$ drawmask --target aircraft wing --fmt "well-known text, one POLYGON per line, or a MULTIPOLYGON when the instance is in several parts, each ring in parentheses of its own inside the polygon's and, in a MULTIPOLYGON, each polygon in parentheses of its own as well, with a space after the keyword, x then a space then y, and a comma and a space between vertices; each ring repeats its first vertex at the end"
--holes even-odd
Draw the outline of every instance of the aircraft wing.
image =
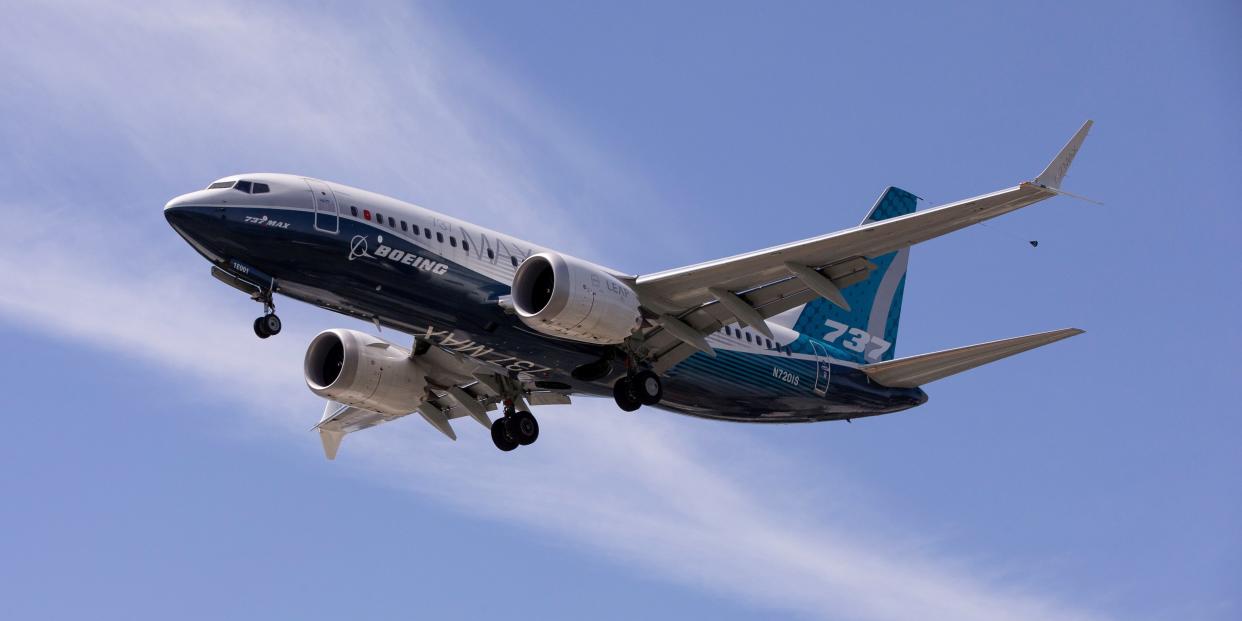
POLYGON ((730 323, 741 322, 770 335, 762 320, 822 296, 848 309, 848 304, 840 290, 864 279, 876 266, 868 260, 996 217, 1061 194, 1060 184, 1093 122, 1087 121, 1036 180, 957 202, 813 238, 694 265, 636 277, 632 283, 644 307, 657 316, 644 336, 644 345, 659 373, 698 350, 712 354, 703 337, 730 323))

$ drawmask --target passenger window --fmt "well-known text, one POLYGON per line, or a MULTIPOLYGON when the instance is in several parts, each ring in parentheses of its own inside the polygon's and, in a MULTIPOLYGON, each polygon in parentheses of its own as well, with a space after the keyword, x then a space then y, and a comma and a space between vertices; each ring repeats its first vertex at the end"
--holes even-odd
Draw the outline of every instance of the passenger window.
POLYGON ((432 238, 432 232, 430 228, 425 228, 424 231, 425 236, 428 240, 432 238))
POLYGON ((769 339, 765 339, 766 346, 768 349, 772 349, 773 345, 772 341, 769 339))
POLYGON ((467 241, 463 239, 462 243, 462 247, 464 251, 469 252, 469 245, 467 241))
POLYGON ((745 338, 748 343, 753 341, 752 340, 751 333, 747 332, 743 334, 745 334, 745 338))
POLYGON ((494 249, 488 248, 487 253, 489 260, 494 260, 495 258, 495 254, 493 250, 494 249))
POLYGON ((372 216, 371 217, 371 212, 368 210, 364 209, 363 212, 363 216, 365 220, 370 221, 372 216))
POLYGON ((457 241, 455 237, 456 236, 450 236, 450 244, 453 248, 457 247, 457 241))
POLYGON ((267 193, 269 192, 269 188, 268 184, 260 183, 255 182, 252 187, 252 191, 254 194, 267 193))
POLYGON ((517 267, 518 265, 518 260, 515 256, 511 256, 510 259, 511 259, 511 263, 513 267, 517 267))
POLYGON ((238 182, 233 188, 246 193, 251 193, 251 182, 243 180, 238 182))
POLYGON ((356 207, 357 206, 350 206, 351 215, 356 217, 358 215, 358 211, 356 207))
POLYGON ((396 227, 395 220, 392 216, 388 217, 388 223, 389 227, 394 228, 396 227))
POLYGON ((442 243, 444 242, 443 234, 439 232, 436 233, 436 238, 437 242, 442 243))
POLYGON ((377 212, 376 212, 375 216, 376 220, 376 222, 382 226, 384 221, 384 218, 381 213, 377 212))
POLYGON ((406 221, 402 220, 400 224, 402 231, 406 231, 408 230, 408 226, 406 221))

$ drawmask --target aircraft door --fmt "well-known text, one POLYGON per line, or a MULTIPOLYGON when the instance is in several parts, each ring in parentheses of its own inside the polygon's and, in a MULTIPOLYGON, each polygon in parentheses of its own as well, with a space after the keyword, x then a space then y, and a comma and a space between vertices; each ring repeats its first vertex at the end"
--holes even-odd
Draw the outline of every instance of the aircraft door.
POLYGON ((331 188, 321 181, 310 179, 304 179, 310 189, 315 213, 315 228, 321 231, 334 234, 339 231, 339 225, 338 208, 335 196, 331 188))
POLYGON ((831 372, 831 368, 830 364, 831 360, 826 348, 823 344, 811 338, 810 342, 817 360, 817 368, 816 379, 814 389, 815 393, 821 397, 826 395, 829 387, 831 372))

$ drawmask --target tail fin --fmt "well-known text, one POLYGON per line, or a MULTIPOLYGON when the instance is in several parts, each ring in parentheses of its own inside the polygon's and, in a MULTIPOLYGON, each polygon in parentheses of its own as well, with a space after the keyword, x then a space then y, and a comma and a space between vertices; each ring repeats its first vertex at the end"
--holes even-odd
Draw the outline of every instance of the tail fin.
MULTIPOLYGON (((870 260, 877 266, 866 279, 841 289, 851 310, 845 310, 822 297, 805 304, 792 327, 797 332, 816 338, 840 343, 847 352, 856 353, 858 361, 873 362, 893 359, 909 254, 909 247, 870 260)), ((901 189, 889 187, 882 194, 863 221, 863 225, 915 212, 918 197, 901 189)))

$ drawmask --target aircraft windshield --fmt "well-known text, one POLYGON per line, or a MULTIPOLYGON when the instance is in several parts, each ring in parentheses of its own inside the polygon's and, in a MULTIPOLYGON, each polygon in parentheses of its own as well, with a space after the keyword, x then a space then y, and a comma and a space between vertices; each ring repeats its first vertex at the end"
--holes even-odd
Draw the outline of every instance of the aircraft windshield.
POLYGON ((207 189, 223 189, 232 188, 245 193, 258 194, 270 192, 270 185, 263 183, 253 182, 246 180, 222 180, 210 184, 207 189))

